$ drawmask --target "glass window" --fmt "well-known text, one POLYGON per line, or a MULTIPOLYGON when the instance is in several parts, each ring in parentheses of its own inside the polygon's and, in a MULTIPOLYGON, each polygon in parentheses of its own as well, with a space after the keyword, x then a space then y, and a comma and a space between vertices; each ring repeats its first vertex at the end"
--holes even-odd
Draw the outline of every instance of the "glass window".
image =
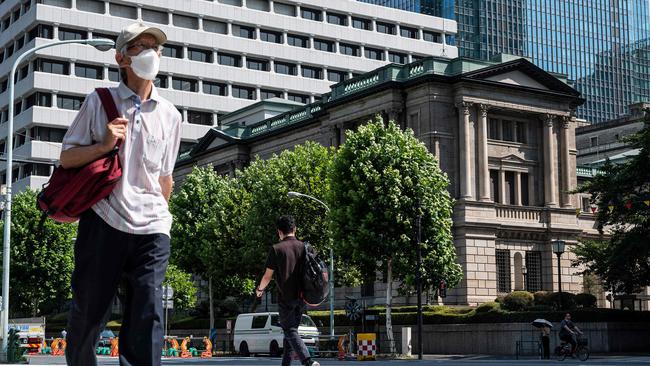
POLYGON ((260 30, 260 38, 262 41, 276 43, 280 44, 283 42, 282 39, 282 33, 265 30, 260 30))
POLYGON ((176 90, 192 92, 198 92, 198 82, 195 80, 176 77, 172 77, 172 88, 176 90))
POLYGON ((328 52, 334 52, 335 43, 332 41, 314 38, 314 49, 315 49, 328 52))
POLYGON ((257 38, 256 37, 255 28, 251 27, 244 26, 238 25, 232 25, 232 27, 233 35, 244 38, 253 39, 257 38))
POLYGON ((310 99, 308 95, 297 94, 293 93, 289 93, 288 95, 288 99, 292 101, 301 103, 306 104, 308 104, 310 99))
POLYGON ((78 10, 100 14, 104 14, 105 10, 105 5, 103 1, 91 0, 76 0, 76 7, 78 10))
POLYGON ((509 250, 495 250, 496 257, 497 277, 497 293, 507 293, 511 292, 511 282, 510 259, 510 254, 509 250))
POLYGON ((260 11, 266 11, 266 12, 270 11, 270 5, 268 0, 247 0, 246 4, 249 9, 259 10, 260 11))
POLYGON ((402 26, 400 28, 400 35, 407 38, 418 39, 418 29, 402 26))
POLYGON ((160 24, 168 24, 169 20, 169 16, 166 12, 143 8, 142 11, 142 20, 150 22, 160 24))
POLYGON ((352 18, 352 25, 354 28, 366 30, 372 30, 372 24, 370 20, 361 18, 353 17, 352 18))
POLYGON ((260 71, 270 71, 270 69, 269 62, 265 60, 255 59, 249 57, 249 58, 246 59, 246 67, 249 69, 260 71))
POLYGON ((316 21, 322 21, 322 11, 317 9, 313 9, 304 7, 301 6, 300 11, 301 9, 301 17, 305 19, 316 21))
POLYGON ((323 79, 323 70, 319 68, 311 67, 307 66, 303 66, 301 69, 303 77, 317 79, 323 79))
POLYGON ((203 19, 203 30, 207 32, 222 34, 227 34, 227 24, 223 22, 216 21, 207 19, 203 19))
POLYGON ((342 14, 327 12, 327 22, 331 24, 339 25, 343 26, 347 26, 347 16, 343 14, 342 14))
POLYGON ((58 31, 60 41, 61 40, 78 40, 87 39, 87 33, 88 32, 79 30, 67 28, 60 27, 58 31))
POLYGON ((103 67, 76 63, 75 66, 75 76, 79 77, 95 79, 99 80, 103 79, 103 67))
POLYGON ((119 82, 120 80, 120 74, 118 69, 116 68, 109 68, 108 71, 108 79, 111 81, 115 82, 119 82))
POLYGON ((514 125, 513 121, 507 120, 503 120, 502 123, 502 140, 507 141, 514 141, 514 125))
POLYGON ((498 134, 499 128, 499 121, 498 119, 490 118, 488 122, 489 131, 488 136, 489 139, 499 140, 499 132, 498 134))
POLYGON ((272 90, 263 89, 261 90, 260 91, 260 98, 263 100, 273 98, 283 98, 283 93, 282 91, 272 90))
POLYGON ((525 258, 525 263, 527 271, 526 280, 526 286, 525 290, 530 292, 534 292, 542 290, 542 265, 541 252, 537 251, 527 251, 525 258))
POLYGON ((436 43, 442 43, 442 35, 439 33, 435 32, 423 31, 423 39, 426 41, 436 43))
POLYGON ((53 39, 53 27, 49 25, 41 24, 39 24, 30 30, 28 34, 28 41, 30 41, 37 37, 40 38, 53 39))
POLYGON ((160 74, 158 74, 154 80, 153 82, 156 87, 159 88, 168 88, 168 75, 160 74))
POLYGON ((26 111, 33 106, 52 107, 52 97, 50 93, 37 92, 30 95, 25 99, 25 103, 24 107, 26 111))
POLYGON ((11 22, 11 17, 7 17, 2 20, 2 24, 1 27, 3 31, 7 29, 10 26, 11 22))
POLYGON ((183 48, 184 47, 175 45, 169 44, 165 44, 162 51, 162 56, 176 58, 183 58, 183 48))
POLYGON ((228 5, 237 6, 241 7, 242 5, 242 1, 240 0, 218 0, 218 2, 224 4, 228 5))
POLYGON ((305 48, 309 48, 309 38, 307 37, 289 34, 287 36, 287 43, 292 46, 300 47, 305 48))
POLYGON ((297 67, 295 64, 279 62, 275 62, 274 66, 275 70, 275 72, 279 74, 292 75, 297 75, 297 67))
POLYGON ((276 2, 274 2, 274 9, 275 13, 283 15, 295 17, 296 15, 296 6, 292 4, 287 4, 276 2))
POLYGON ((61 94, 57 94, 57 107, 61 109, 76 110, 80 109, 84 101, 84 97, 67 95, 61 94))
POLYGON ((13 55, 14 51, 14 44, 12 43, 8 45, 6 49, 6 59, 7 59, 13 55))
POLYGON ((37 66, 36 70, 38 71, 51 73, 65 75, 69 75, 69 64, 66 62, 51 60, 43 59, 39 59, 36 64, 37 66))
POLYGON ((176 26, 189 29, 198 29, 198 19, 195 17, 177 14, 173 14, 173 19, 172 17, 173 25, 176 26))
POLYGON ((266 325, 268 316, 266 315, 262 316, 254 316, 253 318, 252 325, 252 329, 260 329, 265 327, 266 325))
POLYGON ((343 71, 329 70, 327 71, 328 75, 328 80, 337 83, 348 79, 348 73, 343 71))
POLYGON ((70 8, 72 7, 71 0, 38 0, 38 3, 46 5, 48 5, 66 8, 70 8))
POLYGON ((396 35, 396 29, 395 25, 387 23, 380 22, 376 22, 376 27, 377 32, 394 35, 395 33, 396 35))
POLYGON ((523 122, 516 122, 516 128, 517 132, 516 141, 520 143, 527 143, 527 124, 523 122))
POLYGON ((369 59, 380 60, 385 60, 385 53, 383 50, 366 47, 365 50, 365 57, 369 59))
POLYGON ((131 19, 137 19, 137 10, 135 7, 114 3, 111 2, 109 5, 109 14, 114 16, 131 19))
POLYGON ((212 51, 205 50, 196 48, 188 48, 188 57, 190 60, 209 63, 212 63, 213 54, 212 51))
POLYGON ((223 53, 219 53, 218 56, 218 63, 221 65, 237 67, 241 67, 242 65, 241 60, 241 56, 237 55, 227 54, 223 53))
POLYGON ((30 135, 33 140, 55 142, 62 142, 64 136, 67 130, 66 129, 46 127, 40 126, 35 126, 30 129, 30 135))
POLYGON ((490 192, 492 201, 496 202, 500 202, 500 198, 499 177, 499 172, 496 170, 489 170, 490 178, 490 192))
POLYGON ((209 126, 213 125, 213 114, 209 112, 205 112, 189 110, 187 112, 188 123, 194 124, 205 125, 209 126))
POLYGON ((29 64, 24 65, 19 71, 18 76, 18 80, 21 80, 28 76, 29 70, 29 64))
POLYGON ((254 100, 255 98, 255 90, 254 88, 239 86, 233 85, 232 87, 232 91, 233 97, 238 98, 254 100))
POLYGON ((394 52, 389 52, 389 61, 394 63, 405 64, 407 63, 408 58, 406 54, 394 52))
POLYGON ((339 43, 339 52, 342 54, 360 57, 360 48, 359 46, 343 43, 339 43))
POLYGON ((213 82, 204 81, 203 84, 203 92, 206 94, 225 96, 227 95, 227 85, 225 84, 213 82))

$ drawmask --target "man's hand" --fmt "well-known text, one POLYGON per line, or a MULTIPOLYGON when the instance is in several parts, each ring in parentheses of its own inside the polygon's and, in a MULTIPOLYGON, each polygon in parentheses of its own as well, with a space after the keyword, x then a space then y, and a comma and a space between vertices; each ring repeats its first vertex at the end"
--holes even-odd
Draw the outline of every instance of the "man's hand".
POLYGON ((118 117, 110 122, 106 126, 106 134, 101 144, 101 149, 107 153, 111 151, 116 145, 118 140, 123 140, 126 138, 128 119, 122 117, 118 117))
POLYGON ((259 298, 261 298, 264 292, 265 291, 258 289, 260 288, 256 288, 256 296, 259 298))

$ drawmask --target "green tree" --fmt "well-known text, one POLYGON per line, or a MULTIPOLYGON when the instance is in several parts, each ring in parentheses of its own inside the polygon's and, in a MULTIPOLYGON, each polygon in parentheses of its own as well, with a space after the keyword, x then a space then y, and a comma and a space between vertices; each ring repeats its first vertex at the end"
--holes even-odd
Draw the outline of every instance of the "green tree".
POLYGON ((329 246, 326 211, 323 206, 311 200, 300 198, 288 198, 288 191, 295 191, 323 199, 328 192, 327 172, 334 151, 312 142, 297 146, 291 151, 287 150, 266 160, 258 158, 242 171, 238 172, 237 177, 242 190, 246 192, 249 207, 244 217, 243 239, 250 251, 246 257, 249 268, 255 268, 254 279, 262 274, 269 246, 277 242, 276 219, 283 214, 291 214, 296 218, 298 230, 297 235, 301 240, 309 242, 322 252, 329 246))
POLYGON ((174 291, 173 299, 174 303, 174 308, 177 310, 188 310, 192 308, 196 305, 197 297, 197 289, 190 274, 183 271, 173 264, 169 264, 165 276, 164 285, 168 285, 172 287, 174 291))
POLYGON ((411 130, 403 131, 392 121, 385 127, 379 116, 373 121, 346 135, 346 143, 339 149, 331 168, 329 201, 332 208, 330 228, 338 251, 347 254, 352 262, 368 274, 374 274, 376 270, 385 270, 387 275, 386 324, 391 353, 396 352, 392 330, 391 306, 392 300, 392 280, 401 280, 408 286, 413 286, 416 261, 415 219, 421 214, 421 245, 423 260, 423 278, 426 283, 435 283, 442 278, 446 280, 449 287, 456 285, 462 276, 461 268, 457 263, 451 232, 452 201, 447 190, 448 180, 424 145, 415 138, 411 130))
POLYGON ((71 296, 70 282, 74 264, 73 255, 73 241, 76 235, 77 226, 73 224, 59 224, 47 218, 40 227, 41 213, 35 205, 37 192, 29 189, 14 196, 12 204, 11 239, 11 280, 10 291, 11 316, 37 316, 60 310, 62 306, 71 296))
POLYGON ((214 310, 213 290, 217 290, 218 296, 222 298, 229 296, 239 296, 250 293, 254 287, 253 280, 246 278, 245 256, 248 250, 241 240, 240 235, 242 225, 241 216, 247 205, 233 178, 219 176, 211 167, 196 167, 186 178, 180 190, 173 197, 170 203, 170 208, 174 218, 172 229, 172 255, 171 262, 187 272, 193 273, 208 279, 209 286, 211 328, 214 326, 214 310))
POLYGON ((597 216, 599 232, 611 234, 610 239, 594 240, 586 240, 579 243, 574 250, 577 257, 576 264, 583 264, 588 272, 598 275, 604 282, 606 288, 613 288, 615 292, 635 293, 650 284, 650 210, 650 170, 647 165, 650 160, 650 115, 647 111, 644 129, 629 137, 626 141, 631 149, 638 149, 638 154, 626 162, 616 165, 608 161, 603 167, 602 172, 577 190, 591 195, 591 202, 598 206, 597 216))

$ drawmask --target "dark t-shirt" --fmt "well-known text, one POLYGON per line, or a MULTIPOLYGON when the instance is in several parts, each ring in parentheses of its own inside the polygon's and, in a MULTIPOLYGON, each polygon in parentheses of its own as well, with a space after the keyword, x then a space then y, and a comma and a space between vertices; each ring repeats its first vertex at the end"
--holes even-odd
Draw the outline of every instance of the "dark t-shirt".
POLYGON ((570 333, 565 329, 565 325, 566 326, 573 331, 575 330, 575 327, 572 321, 563 319, 560 324, 560 334, 558 334, 562 337, 563 336, 570 335, 570 333))
POLYGON ((274 271, 274 276, 279 289, 279 301, 286 304, 294 300, 299 299, 300 282, 301 278, 300 274, 304 260, 304 244, 292 236, 290 236, 272 246, 267 257, 266 266, 274 271))

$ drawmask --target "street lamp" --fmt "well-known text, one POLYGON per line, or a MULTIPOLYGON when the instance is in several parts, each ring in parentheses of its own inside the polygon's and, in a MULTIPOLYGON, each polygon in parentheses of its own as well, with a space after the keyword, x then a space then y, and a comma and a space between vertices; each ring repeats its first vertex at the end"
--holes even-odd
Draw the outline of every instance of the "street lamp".
POLYGON ((524 291, 526 291, 528 290, 527 277, 527 268, 524 264, 521 269, 523 277, 523 287, 524 291))
POLYGON ((562 307, 562 299, 561 268, 560 259, 565 250, 565 241, 561 240, 554 240, 551 242, 553 251, 557 256, 558 281, 558 288, 559 292, 558 301, 558 308, 561 309, 562 307))
MULTIPOLYGON (((329 294, 330 316, 330 337, 334 338, 335 334, 334 333, 334 262, 333 249, 330 244, 330 264, 329 283, 330 289, 329 294)), ((292 198, 298 197, 302 197, 310 199, 315 201, 325 207, 327 213, 330 213, 330 208, 322 201, 312 196, 297 192, 289 191, 288 196, 292 198)))
POLYGON ((89 39, 87 40, 70 40, 54 42, 42 45, 26 51, 17 58, 14 62, 8 80, 9 103, 7 130, 6 152, 6 197, 4 205, 3 260, 2 313, 2 350, 6 356, 7 345, 9 302, 10 246, 11 211, 12 193, 12 176, 13 154, 13 128, 14 106, 14 83, 16 70, 20 63, 29 56, 42 49, 65 44, 85 44, 90 45, 101 51, 109 51, 114 45, 114 41, 107 39, 89 39))

